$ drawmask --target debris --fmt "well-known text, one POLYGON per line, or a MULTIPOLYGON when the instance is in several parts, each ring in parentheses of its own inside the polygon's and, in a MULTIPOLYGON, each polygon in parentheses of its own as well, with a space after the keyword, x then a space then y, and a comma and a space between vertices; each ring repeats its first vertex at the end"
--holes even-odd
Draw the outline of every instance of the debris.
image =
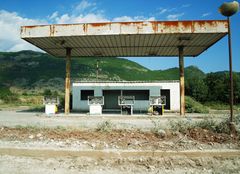
POLYGON ((42 137, 42 135, 43 134, 39 133, 36 135, 38 138, 42 137))
POLYGON ((166 133, 165 130, 160 129, 160 130, 157 131, 157 135, 158 134, 160 138, 165 138, 166 137, 166 133))
POLYGON ((30 135, 29 138, 32 139, 34 138, 34 135, 30 135))

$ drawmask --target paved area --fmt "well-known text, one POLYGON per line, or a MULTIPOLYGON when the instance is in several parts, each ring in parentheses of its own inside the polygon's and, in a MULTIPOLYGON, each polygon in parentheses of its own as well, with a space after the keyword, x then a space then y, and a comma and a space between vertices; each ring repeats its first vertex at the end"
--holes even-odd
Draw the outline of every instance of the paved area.
POLYGON ((136 115, 128 116, 129 115, 110 114, 106 114, 98 116, 92 116, 85 114, 72 113, 66 116, 62 113, 54 115, 47 115, 43 113, 33 112, 11 111, 0 111, 0 126, 4 126, 13 127, 21 125, 22 126, 27 126, 50 127, 54 127, 61 126, 65 127, 84 128, 96 128, 98 124, 99 124, 105 121, 109 121, 114 124, 116 124, 116 128, 120 129, 139 128, 144 129, 148 129, 152 128, 156 124, 165 128, 170 121, 185 120, 190 121, 194 121, 202 119, 208 117, 213 116, 217 119, 221 119, 227 116, 217 114, 219 115, 192 114, 188 114, 184 117, 181 117, 177 112, 176 114, 172 113, 168 113, 163 116, 136 115))

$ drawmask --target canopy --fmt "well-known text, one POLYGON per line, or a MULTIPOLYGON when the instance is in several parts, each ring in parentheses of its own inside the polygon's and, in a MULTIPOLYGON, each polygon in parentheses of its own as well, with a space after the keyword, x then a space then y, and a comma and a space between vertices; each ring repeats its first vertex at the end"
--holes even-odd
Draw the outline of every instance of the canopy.
POLYGON ((21 26, 21 38, 40 48, 53 56, 62 57, 66 57, 66 48, 72 48, 71 55, 73 57, 103 56, 106 57, 131 57, 174 56, 174 57, 179 55, 179 51, 178 47, 184 47, 184 56, 197 56, 203 52, 226 35, 228 32, 228 22, 225 20, 206 20, 202 21, 156 21, 134 22, 116 22, 98 23, 76 24, 61 24, 49 25, 27 26, 21 26))

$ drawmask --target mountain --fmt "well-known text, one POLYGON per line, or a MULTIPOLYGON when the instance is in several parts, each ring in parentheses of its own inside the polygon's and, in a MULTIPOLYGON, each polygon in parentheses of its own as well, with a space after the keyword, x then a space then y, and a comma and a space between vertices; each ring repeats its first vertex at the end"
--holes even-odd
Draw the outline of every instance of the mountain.
MULTIPOLYGON (((19 52, 0 52, 0 95, 6 95, 6 93, 13 93, 33 95, 40 94, 47 89, 53 91, 64 92, 65 64, 65 60, 62 58, 57 58, 45 53, 30 51, 21 51, 19 52)), ((97 63, 99 66, 98 80, 109 81, 117 81, 121 80, 134 81, 173 80, 179 80, 179 69, 175 67, 165 70, 150 70, 140 65, 139 64, 123 58, 104 57, 102 58, 86 57, 84 58, 73 58, 71 65, 71 80, 74 81, 85 80, 92 81, 96 80, 96 71, 97 63)), ((191 96, 199 101, 208 101, 219 100, 224 102, 228 101, 229 87, 229 77, 228 72, 225 71, 206 74, 197 67, 195 66, 190 66, 185 68, 185 90, 186 94, 191 96)), ((234 86, 235 90, 234 94, 236 103, 240 103, 240 73, 234 73, 234 86)))
MULTIPOLYGON (((22 51, 18 52, 0 52, 0 61, 1 65, 0 72, 0 83, 10 85, 22 85, 15 82, 21 81, 27 85, 31 85, 41 80, 46 81, 55 78, 65 78, 65 60, 61 58, 56 58, 47 54, 31 51, 22 51)), ((134 62, 121 58, 111 58, 108 57, 104 58, 73 58, 71 66, 71 77, 76 80, 87 79, 96 79, 96 67, 97 61, 100 67, 99 74, 99 79, 104 80, 178 80, 178 68, 173 68, 165 70, 155 71, 150 70, 134 62)), ((191 67, 185 68, 186 74, 191 74, 188 72, 196 72, 197 74, 204 75, 204 73, 196 67, 191 67)))

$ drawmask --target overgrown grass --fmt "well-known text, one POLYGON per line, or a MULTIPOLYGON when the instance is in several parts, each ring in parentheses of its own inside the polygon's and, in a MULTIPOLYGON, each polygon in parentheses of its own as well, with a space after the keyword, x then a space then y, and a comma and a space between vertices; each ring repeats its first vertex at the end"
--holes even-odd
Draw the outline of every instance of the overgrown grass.
POLYGON ((38 126, 30 125, 24 126, 20 125, 16 125, 15 128, 21 130, 26 130, 33 133, 40 131, 42 128, 38 126))
POLYGON ((159 119, 156 120, 152 119, 151 121, 153 124, 153 128, 151 128, 151 132, 155 134, 158 134, 159 130, 163 130, 163 128, 160 123, 161 123, 161 120, 159 119))
MULTIPOLYGON (((212 109, 219 110, 229 110, 229 104, 227 103, 213 102, 207 102, 205 103, 204 104, 204 105, 212 109)), ((234 110, 239 111, 240 111, 240 104, 236 105, 234 105, 233 108, 234 110)))
POLYGON ((185 103, 186 112, 191 113, 209 113, 209 108, 203 105, 192 98, 188 96, 185 97, 185 101, 186 105, 185 103))
POLYGON ((110 132, 114 129, 115 125, 110 121, 105 121, 103 122, 98 124, 96 130, 102 132, 110 132))
MULTIPOLYGON (((209 130, 216 133, 224 133, 229 134, 230 131, 229 126, 229 119, 225 119, 221 121, 216 120, 212 118, 207 118, 200 121, 193 122, 184 120, 178 121, 171 121, 170 124, 170 129, 174 131, 177 131, 182 133, 186 133, 189 131, 187 130, 198 128, 209 130)), ((235 122, 238 134, 240 133, 240 115, 237 115, 234 120, 235 122)))
POLYGON ((3 102, 4 100, 4 103, 14 103, 18 101, 18 97, 17 94, 12 93, 9 89, 10 88, 5 87, 1 86, 3 87, 0 86, 0 98, 3 102))

